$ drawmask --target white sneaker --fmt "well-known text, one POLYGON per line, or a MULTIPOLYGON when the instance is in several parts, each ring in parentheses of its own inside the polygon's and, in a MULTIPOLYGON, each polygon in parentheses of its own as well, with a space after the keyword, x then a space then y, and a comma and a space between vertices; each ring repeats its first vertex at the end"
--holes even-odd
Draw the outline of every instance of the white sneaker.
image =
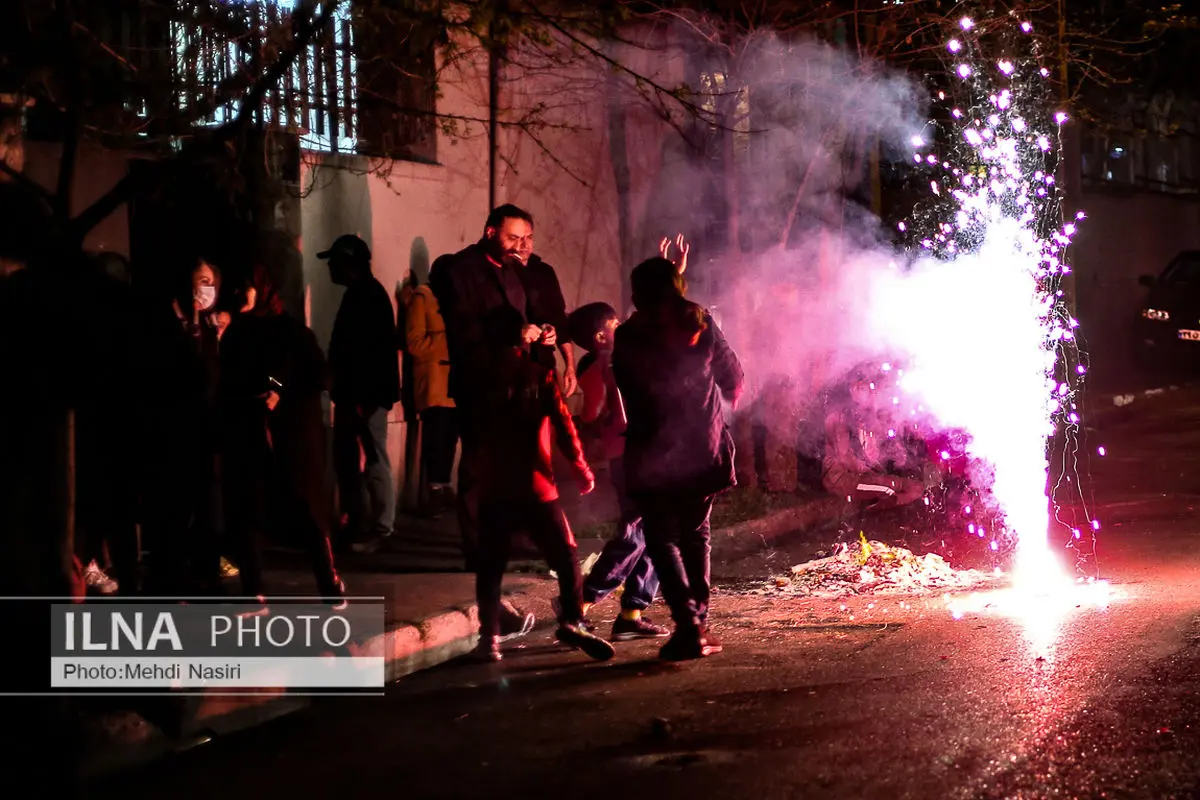
POLYGON ((87 566, 84 573, 85 582, 87 587, 100 593, 107 595, 116 593, 120 585, 103 571, 93 559, 87 566))

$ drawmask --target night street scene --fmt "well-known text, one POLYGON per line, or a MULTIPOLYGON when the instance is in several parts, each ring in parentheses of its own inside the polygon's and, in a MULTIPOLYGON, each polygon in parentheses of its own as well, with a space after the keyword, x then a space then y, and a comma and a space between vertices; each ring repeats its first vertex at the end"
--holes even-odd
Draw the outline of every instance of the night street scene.
POLYGON ((0 662, 4 797, 261 799, 265 797, 1200 798, 1200 192, 1200 5, 1140 3, 906 0, 650 0, 7 0, 0 4, 0 662))

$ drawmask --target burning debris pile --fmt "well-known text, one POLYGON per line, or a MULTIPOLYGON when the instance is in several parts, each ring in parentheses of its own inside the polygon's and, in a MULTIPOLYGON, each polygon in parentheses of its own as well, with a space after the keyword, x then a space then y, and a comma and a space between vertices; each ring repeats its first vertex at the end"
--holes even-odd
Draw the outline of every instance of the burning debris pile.
POLYGON ((955 570, 939 555, 932 553, 920 556, 905 548, 868 540, 861 534, 858 542, 838 544, 833 555, 794 566, 788 576, 781 576, 763 588, 764 593, 780 593, 833 599, 866 594, 887 595, 917 595, 976 589, 995 580, 993 576, 978 570, 955 570))

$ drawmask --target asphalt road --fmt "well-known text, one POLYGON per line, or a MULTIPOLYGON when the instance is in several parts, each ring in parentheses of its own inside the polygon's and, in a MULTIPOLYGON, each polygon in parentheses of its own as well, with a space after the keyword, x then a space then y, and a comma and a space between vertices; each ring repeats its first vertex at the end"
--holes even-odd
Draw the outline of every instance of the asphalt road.
POLYGON ((676 666, 659 664, 652 644, 619 645, 617 659, 601 666, 556 648, 542 631, 497 666, 452 664, 407 678, 379 699, 325 700, 311 711, 199 748, 156 767, 97 788, 96 796, 193 798, 336 797, 506 798, 547 796, 768 798, 801 797, 1195 797, 1200 790, 1200 560, 1193 509, 1200 495, 1200 400, 1193 394, 1177 394, 1131 408, 1088 439, 1086 453, 1104 443, 1109 454, 1080 464, 1103 525, 1099 564, 1115 593, 1107 607, 1041 600, 1021 615, 1002 602, 953 618, 943 598, 866 597, 834 602, 721 591, 713 601, 726 652, 707 661, 676 666))

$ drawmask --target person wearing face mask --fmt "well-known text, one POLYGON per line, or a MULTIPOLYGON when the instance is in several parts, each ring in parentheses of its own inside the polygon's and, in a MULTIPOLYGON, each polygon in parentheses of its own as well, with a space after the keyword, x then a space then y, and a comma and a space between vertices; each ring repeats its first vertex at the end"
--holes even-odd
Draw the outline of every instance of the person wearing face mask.
POLYGON ((145 415, 145 441, 149 442, 144 481, 144 527, 151 558, 146 590, 157 596, 184 596, 219 592, 220 464, 217 395, 219 383, 218 331, 215 316, 222 274, 211 262, 199 258, 187 275, 187 281, 170 303, 171 314, 161 319, 161 329, 152 337, 157 351, 148 361, 154 373, 148 377, 154 390, 145 415))

